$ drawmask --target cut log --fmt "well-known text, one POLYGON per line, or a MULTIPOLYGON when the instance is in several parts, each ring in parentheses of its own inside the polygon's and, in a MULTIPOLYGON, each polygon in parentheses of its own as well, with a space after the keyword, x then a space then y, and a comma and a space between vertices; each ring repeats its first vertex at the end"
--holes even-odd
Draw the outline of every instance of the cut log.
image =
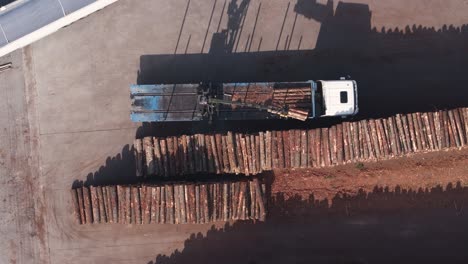
POLYGON ((178 190, 178 195, 180 210, 180 217, 179 222, 183 224, 186 223, 187 223, 187 213, 186 206, 185 189, 183 185, 179 185, 177 186, 178 190))
POLYGON ((375 157, 377 160, 381 159, 381 149, 378 137, 378 135, 376 127, 375 120, 371 119, 368 124, 369 126, 370 137, 372 142, 373 155, 375 155, 375 157))
POLYGON ((159 176, 163 176, 164 174, 163 162, 162 158, 160 145, 159 140, 157 137, 153 137, 153 142, 154 158, 155 174, 159 176))
POLYGON ((404 149, 404 144, 402 140, 402 136, 404 136, 400 131, 398 128, 398 125, 396 120, 396 116, 392 116, 388 119, 391 119, 391 123, 392 129, 394 133, 394 139, 396 143, 396 147, 398 155, 399 156, 404 155, 402 154, 406 153, 404 149))
POLYGON ((254 185, 252 181, 249 181, 250 200, 250 219, 255 220, 256 218, 256 213, 255 215, 256 209, 256 198, 255 189, 254 185))
POLYGON ((285 168, 285 159, 283 142, 282 131, 276 131, 275 135, 276 137, 277 146, 278 160, 278 168, 285 168))
POLYGON ((235 154, 234 143, 234 137, 233 133, 229 131, 227 134, 226 139, 228 155, 229 162, 231 170, 232 173, 239 174, 240 172, 237 162, 236 153, 235 154))
POLYGON ((354 146, 353 148, 354 143, 352 129, 352 124, 349 122, 344 123, 344 125, 345 126, 346 126, 348 146, 349 158, 348 162, 352 162, 355 161, 356 158, 354 154, 354 146))
POLYGON ((327 166, 327 167, 331 165, 330 148, 329 141, 329 129, 327 128, 323 128, 321 129, 322 139, 322 153, 324 161, 325 166, 327 166))
POLYGON ((407 118, 410 135, 411 140, 411 144, 413 152, 417 152, 418 150, 418 148, 416 136, 414 124, 412 116, 412 114, 407 114, 406 116, 407 118))
MULTIPOLYGON (((265 135, 263 132, 259 132, 259 139, 260 157, 260 167, 262 171, 267 170, 268 170, 266 164, 266 160, 265 141, 265 135)), ((240 161, 242 160, 238 159, 240 163, 240 161)), ((241 170, 242 171, 243 171, 242 167, 241 170)))
POLYGON ((421 113, 417 112, 416 115, 417 120, 420 131, 420 135, 421 139, 422 147, 424 150, 428 150, 429 148, 429 146, 427 136, 426 127, 423 121, 423 119, 421 115, 421 113))
POLYGON ((150 218, 150 223, 152 224, 159 223, 159 199, 158 199, 160 195, 159 192, 159 187, 149 187, 151 197, 150 218))
POLYGON ((187 174, 186 165, 186 146, 183 146, 186 144, 185 137, 184 135, 177 137, 178 147, 179 166, 179 174, 187 174))
POLYGON ((414 126, 415 138, 418 152, 424 149, 423 147, 422 138, 422 130, 420 126, 420 123, 416 114, 417 113, 412 113, 413 124, 414 126))
POLYGON ((353 122, 349 124, 351 125, 351 130, 353 141, 353 145, 352 143, 355 160, 355 161, 359 161, 362 160, 362 154, 360 150, 360 145, 361 147, 360 141, 360 137, 359 133, 358 124, 357 122, 353 122))
POLYGON ((93 223, 93 213, 92 209, 90 192, 88 187, 84 186, 83 188, 82 186, 83 192, 83 197, 85 216, 85 220, 87 224, 89 224, 93 223))
POLYGON ((272 169, 272 144, 271 133, 270 131, 266 131, 265 136, 265 149, 266 153, 265 154, 266 160, 265 162, 267 171, 272 169))
POLYGON ((255 146, 256 162, 256 166, 258 173, 261 173, 263 171, 261 165, 260 148, 260 138, 258 134, 257 134, 253 137, 255 137, 255 146))
POLYGON ((223 157, 223 161, 225 170, 225 173, 232 173, 233 170, 232 169, 230 165, 229 158, 228 150, 227 145, 226 136, 222 135, 221 138, 221 148, 223 157))
POLYGON ((97 193, 96 193, 99 205, 99 209, 100 221, 102 223, 106 223, 108 222, 107 218, 105 205, 104 196, 103 192, 102 187, 98 186, 97 188, 96 186, 97 193))
POLYGON ((164 170, 164 175, 165 177, 169 177, 170 175, 169 166, 169 162, 167 146, 166 139, 160 139, 160 146, 161 150, 162 162, 164 170))
POLYGON ((408 121, 406 115, 401 115, 401 119, 402 127, 404 134, 405 143, 406 147, 406 152, 408 153, 413 152, 413 150, 411 140, 410 131, 408 121))
POLYGON ((126 202, 126 188, 122 186, 118 185, 117 188, 118 197, 119 209, 119 223, 124 224, 126 223, 126 206, 125 208, 126 202))
POLYGON ((440 111, 436 112, 434 112, 434 122, 435 130, 437 145, 437 149, 439 150, 443 148, 442 138, 442 134, 440 116, 440 111))
POLYGON ((205 138, 203 134, 197 134, 199 146, 199 153, 201 156, 201 167, 200 165, 201 172, 206 172, 208 171, 207 160, 207 149, 205 143, 205 138))
POLYGON ((337 124, 336 127, 336 151, 337 149, 336 156, 336 160, 337 164, 341 164, 340 165, 344 163, 344 158, 343 133, 343 128, 342 124, 337 124))
POLYGON ((143 139, 143 145, 145 157, 146 167, 147 169, 145 177, 146 176, 150 176, 155 174, 155 168, 154 159, 155 161, 154 154, 152 138, 150 137, 146 137, 144 138, 143 139))
POLYGON ((181 224, 181 211, 180 198, 179 187, 176 183, 173 187, 174 201, 174 220, 175 224, 181 224))
POLYGON ((204 135, 205 139, 205 143, 207 155, 207 162, 208 172, 212 173, 216 173, 215 159, 214 156, 213 149, 211 145, 210 135, 204 135))
POLYGON ((141 213, 139 187, 134 186, 134 187, 131 188, 132 196, 132 208, 133 208, 132 212, 134 216, 134 219, 132 216, 132 223, 135 224, 141 224, 141 213))
POLYGON ((174 176, 176 175, 175 164, 175 157, 174 146, 173 137, 168 137, 166 138, 168 162, 169 175, 173 177, 174 176))
POLYGON ((279 161, 278 144, 278 140, 276 135, 277 131, 273 131, 271 132, 272 144, 272 153, 273 169, 278 169, 279 167, 279 161))
POLYGON ((203 185, 204 188, 202 189, 203 197, 204 197, 203 202, 203 208, 205 222, 209 222, 210 216, 209 206, 208 197, 209 197, 208 192, 208 187, 207 189, 206 185, 203 185))
POLYGON ((195 167, 195 155, 193 146, 192 137, 188 135, 185 137, 187 148, 187 165, 188 173, 192 174, 195 173, 196 168, 195 167))
POLYGON ((458 136, 454 119, 453 114, 451 111, 447 110, 446 112, 448 118, 446 118, 450 141, 450 146, 453 147, 459 147, 460 145, 459 139, 458 136))
POLYGON ((253 167, 252 152, 250 139, 250 135, 244 135, 245 143, 244 148, 245 146, 246 158, 247 158, 248 170, 250 174, 255 174, 253 167))
POLYGON ((180 167, 179 152, 178 137, 172 137, 173 151, 172 157, 173 159, 173 167, 174 167, 172 171, 174 176, 179 176, 180 174, 180 167))
POLYGON ((222 139, 221 134, 216 134, 214 135, 215 139, 215 144, 219 166, 220 171, 225 173, 227 172, 224 166, 224 160, 222 148, 222 139))
POLYGON ((301 163, 301 147, 300 149, 301 143, 301 131, 299 130, 294 130, 294 141, 295 147, 294 145, 295 153, 294 151, 295 158, 295 162, 294 166, 295 168, 299 168, 301 163))
POLYGON ((441 124, 443 141, 444 145, 444 148, 446 148, 450 147, 451 143, 449 134, 448 121, 448 115, 446 111, 440 111, 441 124))
POLYGON ((166 223, 166 190, 165 186, 161 186, 160 189, 160 210, 159 217, 160 223, 166 223))
POLYGON ((188 185, 189 195, 190 207, 191 223, 197 223, 196 212, 196 204, 195 186, 194 184, 190 184, 188 185))
POLYGON ((251 153, 251 160, 250 160, 252 163, 252 172, 251 172, 253 175, 258 174, 257 161, 256 149, 255 144, 255 136, 251 134, 250 136, 249 134, 249 139, 250 145, 249 145, 251 153))
POLYGON ((151 213, 150 215, 151 209, 151 200, 152 202, 151 195, 151 188, 146 186, 142 186, 141 190, 142 196, 141 200, 142 208, 142 223, 145 224, 149 224, 151 220, 151 213))
POLYGON ((289 143, 288 141, 289 149, 290 167, 290 168, 294 168, 296 163, 296 156, 295 154, 297 150, 296 149, 295 131, 293 130, 289 130, 287 131, 288 137, 289 143))
POLYGON ((119 185, 117 185, 117 194, 118 212, 118 223, 124 223, 125 221, 125 212, 124 208, 125 200, 125 190, 119 185))
POLYGON ((186 214, 186 223, 191 223, 193 218, 191 203, 190 196, 190 191, 187 184, 183 184, 185 185, 182 185, 184 189, 184 198, 186 214))
POLYGON ((109 206, 110 206, 108 202, 108 197, 107 193, 106 186, 102 186, 104 187, 101 187, 102 192, 102 196, 104 204, 104 208, 106 216, 106 222, 108 223, 110 222, 110 218, 112 217, 110 213, 109 212, 109 206))
POLYGON ((257 204, 259 208, 260 213, 259 216, 258 215, 260 221, 265 221, 266 215, 265 205, 263 195, 262 189, 259 182, 257 178, 255 178, 254 177, 253 182, 255 186, 256 198, 257 204))
POLYGON ((291 156, 289 132, 286 129, 285 131, 281 131, 282 141, 283 145, 284 163, 284 167, 287 168, 291 168, 291 156))
POLYGON ((465 138, 465 132, 462 130, 464 129, 461 117, 460 116, 458 109, 453 109, 451 110, 450 110, 453 114, 455 124, 459 140, 460 144, 459 147, 466 145, 465 138))
POLYGON ((418 123, 418 124, 420 131, 421 143, 424 150, 429 150, 430 148, 428 140, 427 129, 426 125, 424 121, 424 117, 423 117, 422 113, 416 113, 415 112, 418 123))
POLYGON ((195 211, 196 223, 201 223, 201 215, 200 198, 200 189, 199 185, 195 185, 195 211))
POLYGON ((316 162, 315 143, 314 139, 315 135, 315 130, 311 129, 310 129, 308 130, 307 131, 307 139, 308 145, 307 143, 308 161, 308 167, 314 168, 312 167, 317 167, 316 162))
POLYGON ((134 153, 136 165, 136 176, 138 177, 142 177, 144 174, 144 160, 143 151, 142 140, 140 139, 135 139, 134 144, 134 153))
POLYGON ((336 133, 336 126, 331 126, 329 129, 329 135, 330 153, 330 157, 331 165, 336 165, 337 163, 337 159, 336 155, 337 151, 336 142, 337 144, 336 133))
POLYGON ((242 143, 241 134, 237 133, 236 135, 235 133, 235 152, 237 156, 237 160, 239 173, 241 173, 245 174, 244 159, 242 148, 242 143))
POLYGON ((461 118, 463 121, 464 125, 464 129, 465 143, 466 141, 468 145, 468 108, 460 108, 459 110, 460 112, 461 118))
POLYGON ((249 137, 248 136, 242 135, 240 136, 241 144, 241 150, 243 158, 244 168, 244 172, 246 176, 250 175, 250 168, 249 159, 247 151, 247 141, 246 137, 249 137))
MULTIPOLYGON (((133 215, 132 209, 132 205, 131 207, 132 202, 131 191, 131 187, 127 186, 129 187, 124 187, 125 193, 125 203, 124 207, 125 215, 125 219, 124 223, 127 224, 133 223, 132 222, 132 213, 133 215)), ((101 220, 102 218, 104 216, 101 216, 101 220)), ((99 200, 99 197, 98 198, 99 200)))
POLYGON ((387 118, 381 120, 385 131, 387 135, 387 139, 389 144, 389 148, 391 157, 395 157, 398 153, 396 149, 396 144, 395 140, 389 119, 385 119, 387 118))
POLYGON ((91 204, 91 194, 90 196, 88 187, 85 186, 81 188, 82 199, 83 203, 83 217, 84 215, 83 223, 89 224, 93 223, 93 218, 91 204))
POLYGON ((112 215, 113 221, 114 223, 118 223, 118 208, 117 191, 116 186, 109 186, 109 191, 111 195, 111 201, 112 215))
POLYGON ((212 148, 212 152, 215 165, 216 173, 219 174, 223 171, 223 169, 221 165, 222 161, 221 162, 219 155, 218 157, 218 152, 215 137, 214 135, 210 135, 210 144, 212 148))
POLYGON ((404 132, 401 118, 401 114, 397 114, 394 118, 394 130, 395 130, 398 137, 398 139, 400 143, 400 154, 404 154, 408 153, 408 151, 405 138, 405 132, 404 132))
POLYGON ((305 168, 307 167, 308 159, 308 145, 307 136, 307 132, 306 130, 302 130, 300 131, 301 135, 301 143, 300 147, 301 153, 301 159, 300 166, 301 168, 305 168))
POLYGON ((110 190, 110 186, 105 186, 107 187, 103 187, 103 191, 105 195, 104 194, 105 198, 106 205, 105 203, 107 219, 109 223, 113 223, 113 217, 112 206, 110 190))
POLYGON ((92 213, 93 223, 100 223, 99 206, 99 204, 97 196, 97 190, 95 187, 91 186, 89 186, 90 190, 91 201, 92 213))
POLYGON ((228 212, 228 185, 227 183, 223 183, 222 185, 223 197, 223 221, 228 221, 229 217, 228 212))
POLYGON ((435 128, 434 127, 432 113, 423 113, 422 116, 426 130, 427 137, 430 149, 433 150, 435 150, 436 149, 434 139, 435 131, 434 133, 435 128))

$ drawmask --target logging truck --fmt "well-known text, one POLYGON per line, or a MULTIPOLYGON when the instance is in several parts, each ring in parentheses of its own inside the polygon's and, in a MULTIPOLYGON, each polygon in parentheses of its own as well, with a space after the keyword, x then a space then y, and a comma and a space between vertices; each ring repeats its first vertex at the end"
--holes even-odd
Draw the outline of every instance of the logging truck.
POLYGON ((356 81, 342 78, 338 80, 296 82, 240 83, 229 83, 167 84, 145 85, 134 85, 130 86, 132 103, 131 110, 131 119, 135 122, 159 122, 182 121, 223 120, 259 120, 279 118, 289 118, 303 121, 320 117, 333 116, 339 116, 343 117, 352 116, 358 113, 358 98, 356 81))

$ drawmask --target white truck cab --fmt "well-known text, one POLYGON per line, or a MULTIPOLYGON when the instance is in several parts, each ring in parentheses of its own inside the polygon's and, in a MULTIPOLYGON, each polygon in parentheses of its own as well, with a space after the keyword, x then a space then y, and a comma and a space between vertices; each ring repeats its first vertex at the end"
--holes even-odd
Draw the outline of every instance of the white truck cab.
POLYGON ((315 102, 313 117, 328 116, 338 116, 345 117, 354 115, 358 113, 358 106, 357 85, 355 80, 346 80, 342 78, 341 80, 320 80, 315 82, 314 93, 313 97, 315 102))

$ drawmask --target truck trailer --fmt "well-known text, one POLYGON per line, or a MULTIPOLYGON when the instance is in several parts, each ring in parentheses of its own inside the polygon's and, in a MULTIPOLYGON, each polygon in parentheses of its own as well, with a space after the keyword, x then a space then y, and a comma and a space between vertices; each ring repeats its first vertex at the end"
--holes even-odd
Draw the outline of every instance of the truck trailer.
POLYGON ((327 80, 296 82, 231 83, 209 83, 134 85, 130 86, 132 103, 131 110, 131 119, 135 122, 155 122, 221 120, 259 120, 285 118, 304 121, 321 117, 338 116, 345 117, 352 116, 358 113, 358 97, 356 81, 343 79, 337 80, 327 80))

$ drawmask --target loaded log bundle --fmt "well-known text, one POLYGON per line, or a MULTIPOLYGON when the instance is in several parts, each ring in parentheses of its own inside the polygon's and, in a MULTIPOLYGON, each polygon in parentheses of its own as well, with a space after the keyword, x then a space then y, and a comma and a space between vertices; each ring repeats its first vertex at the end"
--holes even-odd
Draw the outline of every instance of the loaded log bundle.
POLYGON ((71 189, 73 213, 77 222, 81 224, 115 223, 130 224, 200 224, 220 221, 243 220, 253 220, 264 221, 266 216, 266 206, 265 185, 257 179, 246 181, 233 181, 198 183, 173 183, 149 185, 133 185, 125 186, 121 185, 105 186, 87 186, 71 189))
POLYGON ((137 176, 178 177, 176 176, 198 173, 254 175, 274 169, 289 168, 326 167, 355 162, 375 161, 404 156, 413 153, 433 151, 466 146, 468 142, 468 108, 455 109, 424 113, 400 114, 386 118, 346 122, 329 127, 306 130, 271 131, 249 134, 228 132, 224 134, 194 135, 184 135, 176 137, 147 137, 135 140, 134 144, 137 176))

